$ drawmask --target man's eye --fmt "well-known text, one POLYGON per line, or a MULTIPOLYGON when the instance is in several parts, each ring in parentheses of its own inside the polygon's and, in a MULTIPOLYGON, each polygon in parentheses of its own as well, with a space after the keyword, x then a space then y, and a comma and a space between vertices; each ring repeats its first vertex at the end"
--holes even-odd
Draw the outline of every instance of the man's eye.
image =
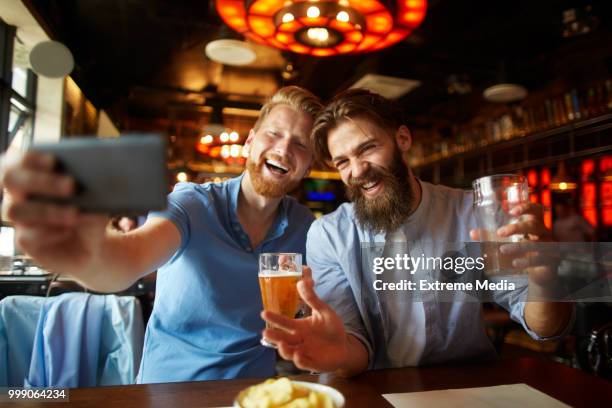
POLYGON ((335 166, 338 170, 339 169, 343 167, 347 164, 348 161, 346 160, 342 160, 337 162, 336 161, 335 166))
POLYGON ((373 144, 369 145, 366 145, 362 150, 363 152, 368 151, 374 148, 376 146, 373 144))

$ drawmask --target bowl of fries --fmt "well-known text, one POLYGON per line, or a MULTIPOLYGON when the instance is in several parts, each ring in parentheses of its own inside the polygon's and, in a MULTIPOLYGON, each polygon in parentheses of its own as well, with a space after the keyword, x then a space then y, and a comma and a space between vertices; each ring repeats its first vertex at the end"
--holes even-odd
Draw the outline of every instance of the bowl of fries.
POLYGON ((234 403, 234 408, 342 408, 346 405, 344 397, 340 392, 333 388, 322 384, 299 381, 292 381, 287 378, 280 378, 276 379, 269 379, 264 382, 247 388, 239 393, 234 403))

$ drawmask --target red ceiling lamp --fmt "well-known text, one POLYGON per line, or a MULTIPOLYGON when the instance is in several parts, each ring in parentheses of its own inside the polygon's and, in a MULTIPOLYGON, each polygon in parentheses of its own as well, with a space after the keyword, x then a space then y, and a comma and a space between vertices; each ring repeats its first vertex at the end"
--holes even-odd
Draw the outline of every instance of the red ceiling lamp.
POLYGON ((320 57, 371 52, 388 47, 407 37, 424 19, 428 0, 229 0, 216 0, 216 6, 219 14, 227 25, 255 42, 287 51, 320 57))

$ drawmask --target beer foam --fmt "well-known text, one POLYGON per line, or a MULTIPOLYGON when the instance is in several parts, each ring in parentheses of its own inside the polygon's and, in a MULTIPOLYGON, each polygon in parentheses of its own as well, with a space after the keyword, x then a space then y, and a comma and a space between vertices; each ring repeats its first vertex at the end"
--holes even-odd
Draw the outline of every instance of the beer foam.
POLYGON ((270 270, 259 271, 258 277, 301 277, 301 272, 285 271, 282 272, 270 270))

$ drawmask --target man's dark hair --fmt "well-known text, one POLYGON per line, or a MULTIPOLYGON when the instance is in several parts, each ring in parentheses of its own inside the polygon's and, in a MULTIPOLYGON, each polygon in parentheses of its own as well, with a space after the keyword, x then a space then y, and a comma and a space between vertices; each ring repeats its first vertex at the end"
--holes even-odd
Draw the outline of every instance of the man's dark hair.
POLYGON ((382 96, 364 89, 357 88, 344 91, 335 96, 321 111, 316 118, 311 135, 311 143, 316 159, 322 163, 328 163, 331 159, 327 143, 328 133, 346 120, 361 117, 368 118, 382 128, 389 131, 394 132, 404 123, 402 110, 397 103, 382 96))

